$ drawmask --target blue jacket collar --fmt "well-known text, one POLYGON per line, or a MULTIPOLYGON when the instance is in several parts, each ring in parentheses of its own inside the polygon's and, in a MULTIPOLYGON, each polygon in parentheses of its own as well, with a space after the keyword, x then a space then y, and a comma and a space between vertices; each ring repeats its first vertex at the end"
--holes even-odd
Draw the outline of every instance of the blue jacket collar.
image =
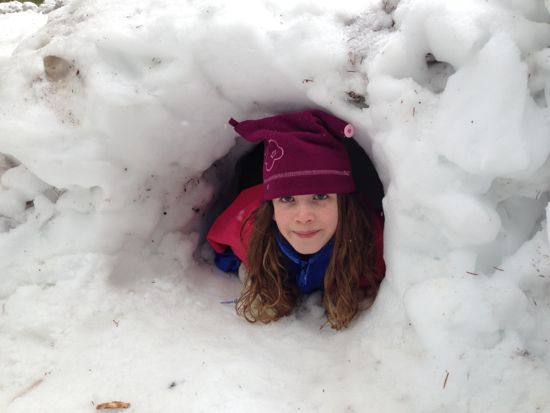
POLYGON ((290 275, 295 276, 297 286, 302 294, 308 294, 316 290, 323 289, 324 276, 332 254, 334 242, 334 237, 317 252, 308 256, 304 256, 295 251, 293 247, 278 233, 276 236, 276 241, 281 252, 288 258, 287 267, 290 275))

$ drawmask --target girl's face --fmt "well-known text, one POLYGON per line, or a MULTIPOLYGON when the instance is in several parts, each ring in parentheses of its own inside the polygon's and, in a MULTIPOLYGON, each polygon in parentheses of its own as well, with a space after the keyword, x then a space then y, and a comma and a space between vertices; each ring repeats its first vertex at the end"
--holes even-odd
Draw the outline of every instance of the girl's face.
POLYGON ((335 233, 338 220, 337 194, 314 194, 309 195, 284 196, 273 200, 274 214, 274 220, 280 232, 284 237, 297 252, 301 254, 312 254, 318 252, 332 237, 335 233))

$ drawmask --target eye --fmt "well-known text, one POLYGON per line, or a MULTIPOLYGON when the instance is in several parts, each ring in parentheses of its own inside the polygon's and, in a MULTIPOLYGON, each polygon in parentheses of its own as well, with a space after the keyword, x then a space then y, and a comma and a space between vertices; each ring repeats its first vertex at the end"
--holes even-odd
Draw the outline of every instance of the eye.
POLYGON ((284 203, 289 203, 294 201, 294 197, 290 196, 284 196, 279 198, 279 202, 284 203))
POLYGON ((314 200, 325 200, 329 198, 329 195, 327 194, 315 194, 313 197, 314 200))

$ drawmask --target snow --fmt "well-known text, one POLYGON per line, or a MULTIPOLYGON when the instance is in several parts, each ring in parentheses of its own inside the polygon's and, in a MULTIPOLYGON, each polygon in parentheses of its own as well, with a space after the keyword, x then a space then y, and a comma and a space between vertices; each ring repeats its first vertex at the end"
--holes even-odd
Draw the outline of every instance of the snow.
POLYGON ((0 272, 0 412, 92 412, 100 402, 120 400, 132 403, 128 411, 283 412, 486 412, 550 411, 550 252, 548 228, 550 174, 549 153, 550 34, 548 2, 509 0, 438 2, 426 0, 377 1, 189 1, 73 0, 47 14, 31 10, 0 14, 0 272), (357 139, 373 158, 385 186, 385 254, 387 274, 373 308, 363 312, 347 330, 338 333, 326 327, 318 293, 306 299, 294 315, 269 325, 251 325, 236 316, 232 306, 220 303, 237 297, 241 283, 215 269, 203 236, 222 200, 233 164, 246 147, 225 122, 231 117, 240 120, 316 106, 352 122, 357 139))
POLYGON ((20 41, 33 32, 40 26, 46 23, 47 17, 44 15, 31 11, 24 11, 26 12, 0 14, 0 62, 4 63, 5 58, 9 56, 20 41))

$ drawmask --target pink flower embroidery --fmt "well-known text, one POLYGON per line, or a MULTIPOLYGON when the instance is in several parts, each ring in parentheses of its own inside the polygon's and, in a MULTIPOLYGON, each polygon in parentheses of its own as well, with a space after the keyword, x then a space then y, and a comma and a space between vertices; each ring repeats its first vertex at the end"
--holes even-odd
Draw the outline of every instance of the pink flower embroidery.
POLYGON ((269 172, 271 171, 276 161, 282 158, 284 154, 283 148, 273 139, 268 140, 267 148, 265 152, 264 161, 265 168, 269 172))

